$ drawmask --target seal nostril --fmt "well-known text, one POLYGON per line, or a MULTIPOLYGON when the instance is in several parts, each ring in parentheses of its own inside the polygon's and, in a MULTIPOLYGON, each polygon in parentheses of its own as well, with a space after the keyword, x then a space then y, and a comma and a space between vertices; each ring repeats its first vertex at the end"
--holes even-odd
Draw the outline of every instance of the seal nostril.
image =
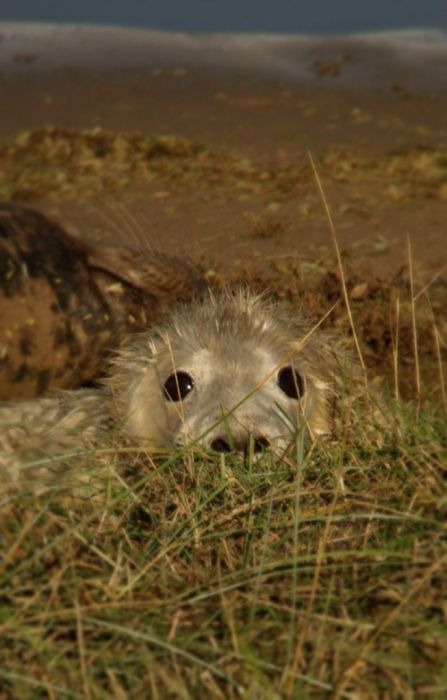
MULTIPOLYGON (((229 453, 234 451, 244 453, 245 455, 248 453, 250 442, 250 437, 247 435, 239 440, 235 440, 233 448, 225 438, 219 437, 215 438, 211 443, 210 446, 213 451, 221 453, 229 453)), ((263 436, 253 437, 253 453, 261 453, 270 447, 270 443, 269 439, 263 436)))
POLYGON ((253 444, 253 449, 255 453, 263 452, 264 451, 270 447, 270 442, 267 438, 263 437, 259 437, 254 439, 253 444))
POLYGON ((227 453, 231 452, 231 448, 229 444, 225 439, 221 438, 215 438, 211 443, 211 449, 215 451, 216 452, 223 453, 227 453))

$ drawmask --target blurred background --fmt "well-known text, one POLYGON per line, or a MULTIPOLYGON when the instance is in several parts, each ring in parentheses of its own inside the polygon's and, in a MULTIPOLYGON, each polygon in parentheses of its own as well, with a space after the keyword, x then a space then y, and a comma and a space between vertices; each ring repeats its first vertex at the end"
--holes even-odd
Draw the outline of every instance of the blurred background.
POLYGON ((436 275, 440 259, 445 260, 445 222, 447 218, 447 0, 311 0, 31 0, 0 0, 0 138, 9 144, 0 156, 0 197, 25 201, 58 218, 81 236, 109 242, 127 242, 128 231, 109 203, 119 203, 139 225, 141 236, 157 246, 199 259, 218 269, 236 267, 262 271, 294 256, 320 259, 330 253, 327 222, 309 165, 310 151, 322 173, 341 245, 379 275, 394 274, 407 260, 406 236, 411 235, 417 260, 436 275))
POLYGON ((163 2, 156 0, 93 0, 37 0, 3 0, 0 4, 0 20, 54 22, 100 23, 175 31, 264 32, 293 33, 328 33, 373 31, 386 29, 427 28, 447 29, 447 0, 377 0, 370 2, 355 0, 314 0, 310 2, 295 0, 170 0, 163 2))

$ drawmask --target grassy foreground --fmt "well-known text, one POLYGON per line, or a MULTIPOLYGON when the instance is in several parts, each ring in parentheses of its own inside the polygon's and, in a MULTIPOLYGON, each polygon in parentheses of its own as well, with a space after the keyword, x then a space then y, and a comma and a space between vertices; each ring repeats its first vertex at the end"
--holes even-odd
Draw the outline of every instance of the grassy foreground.
POLYGON ((447 691, 446 597, 447 580, 445 412, 427 403, 424 408, 390 402, 393 414, 378 446, 365 435, 362 424, 325 445, 304 444, 300 437, 291 453, 277 461, 267 454, 246 462, 223 454, 220 461, 202 455, 160 455, 156 460, 134 452, 90 455, 85 458, 91 483, 55 485, 43 493, 3 494, 1 506, 0 629, 0 698, 320 698, 444 698, 447 691))
MULTIPOLYGON (((281 461, 268 456, 246 463, 226 455, 220 460, 198 454, 147 456, 129 451, 84 456, 91 483, 53 484, 44 492, 0 492, 0 698, 90 698, 218 699, 348 698, 352 700, 447 697, 447 534, 446 457, 447 435, 443 370, 445 362, 445 286, 437 282, 414 291, 406 278, 397 278, 388 286, 349 272, 346 287, 366 364, 374 380, 388 379, 390 418, 379 443, 364 432, 362 423, 326 444, 298 443, 281 461)), ((149 181, 167 178, 186 187, 203 181, 285 197, 313 178, 311 170, 258 173, 249 163, 223 159, 178 140, 131 140, 98 132, 76 136, 52 130, 23 135, 0 151, 2 196, 26 198, 50 191, 63 195, 126 185, 137 176, 149 181)), ((396 183, 387 195, 395 201, 420 193, 444 199, 447 169, 444 152, 410 152, 372 163, 329 154, 322 164, 334 176, 396 183)), ((340 296, 340 280, 332 269, 317 269, 312 261, 308 274, 285 264, 272 279, 249 280, 253 287, 274 289, 277 296, 305 306, 318 319, 340 296)), ((342 303, 337 306, 327 322, 345 334, 351 330, 342 303)), ((258 221, 258 237, 270 235, 274 220, 258 221)))

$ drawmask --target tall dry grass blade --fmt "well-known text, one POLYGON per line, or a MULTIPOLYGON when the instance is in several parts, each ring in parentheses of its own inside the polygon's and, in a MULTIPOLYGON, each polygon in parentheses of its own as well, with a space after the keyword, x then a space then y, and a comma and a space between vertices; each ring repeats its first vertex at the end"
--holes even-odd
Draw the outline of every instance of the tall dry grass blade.
POLYGON ((330 209, 311 153, 308 150, 308 156, 322 201, 329 225, 336 254, 342 286, 343 296, 348 315, 356 349, 362 369, 364 370, 366 377, 366 367, 361 350, 350 305, 343 265, 335 229, 330 209))
POLYGON ((397 402, 400 396, 399 385, 399 333, 400 311, 400 295, 397 293, 395 309, 395 328, 392 327, 392 318, 391 321, 391 340, 392 346, 393 368, 394 396, 397 402))
POLYGON ((91 695, 88 677, 86 660, 85 643, 83 626, 82 622, 81 609, 79 603, 78 595, 76 593, 74 601, 74 607, 76 615, 76 627, 79 655, 79 660, 82 679, 82 684, 85 700, 91 700, 92 695, 91 695))
POLYGON ((443 273, 447 270, 447 265, 444 265, 424 286, 414 297, 414 301, 417 301, 420 297, 426 293, 429 288, 433 285, 436 280, 440 278, 443 273))
POLYGON ((299 637, 296 644, 289 675, 286 693, 286 697, 291 698, 293 697, 295 683, 298 677, 298 667, 303 658, 303 649, 308 631, 313 607, 316 600, 322 565, 329 537, 329 533, 333 520, 334 511, 338 501, 338 485, 337 483, 326 519, 323 533, 318 545, 315 568, 311 586, 308 604, 304 613, 299 637))
MULTIPOLYGON (((443 341, 442 337, 437 325, 434 311, 428 292, 428 285, 426 285, 423 291, 428 304, 430 319, 432 323, 436 357, 439 375, 439 383, 441 395, 441 400, 443 408, 447 411, 447 399, 446 384, 444 370, 444 365, 442 356, 441 341, 443 341)), ((419 296, 419 292, 416 297, 417 298, 419 296)))
MULTIPOLYGON (((301 429, 296 437, 296 461, 297 469, 295 479, 294 510, 293 539, 293 550, 295 562, 293 568, 292 580, 293 582, 291 606, 290 633, 290 641, 287 652, 287 658, 285 663, 281 680, 281 686, 285 684, 290 671, 293 646, 296 638, 297 606, 298 574, 298 567, 296 561, 296 554, 299 550, 299 533, 301 522, 301 499, 302 483, 304 467, 304 435, 301 429)), ((290 681, 293 682, 293 676, 290 681)))
POLYGON ((441 351, 440 338, 440 334, 435 324, 432 332, 434 333, 435 344, 440 382, 441 397, 443 408, 447 413, 447 400, 446 383, 444 373, 442 356, 441 351))
POLYGON ((416 320, 415 304, 414 283, 412 252, 410 237, 407 235, 408 264, 411 300, 411 316, 413 339, 413 351, 415 366, 415 383, 417 404, 419 409, 419 404, 421 397, 421 388, 420 369, 418 345, 417 325, 416 320))

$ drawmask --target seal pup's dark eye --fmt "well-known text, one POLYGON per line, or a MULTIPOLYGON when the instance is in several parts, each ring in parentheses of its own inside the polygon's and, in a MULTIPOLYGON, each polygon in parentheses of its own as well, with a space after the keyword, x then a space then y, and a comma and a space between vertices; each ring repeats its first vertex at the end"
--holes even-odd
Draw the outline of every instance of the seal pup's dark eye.
POLYGON ((164 393, 167 399, 174 402, 180 401, 182 399, 193 389, 194 385, 193 379, 188 373, 180 371, 170 375, 164 384, 164 393))
POLYGON ((297 370, 287 365, 278 372, 277 381, 280 388, 288 397, 296 399, 302 398, 305 392, 305 381, 303 375, 297 370))

